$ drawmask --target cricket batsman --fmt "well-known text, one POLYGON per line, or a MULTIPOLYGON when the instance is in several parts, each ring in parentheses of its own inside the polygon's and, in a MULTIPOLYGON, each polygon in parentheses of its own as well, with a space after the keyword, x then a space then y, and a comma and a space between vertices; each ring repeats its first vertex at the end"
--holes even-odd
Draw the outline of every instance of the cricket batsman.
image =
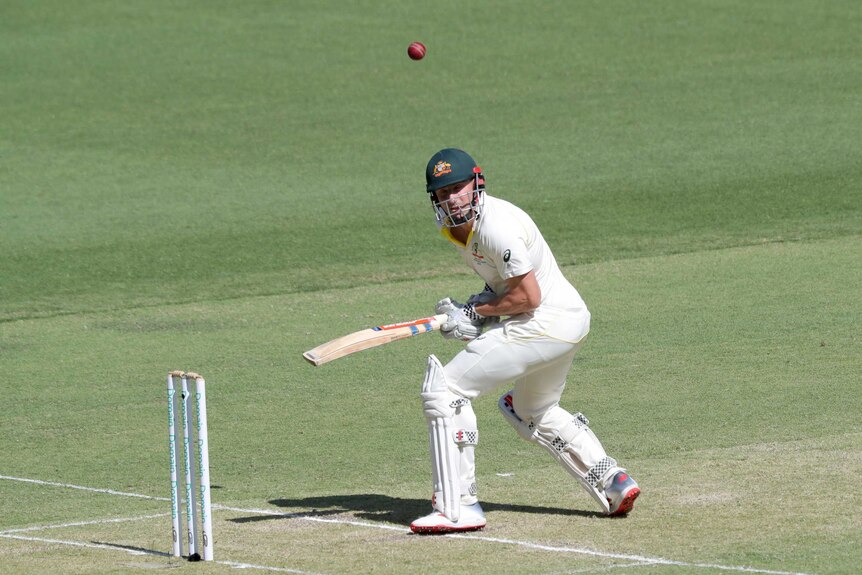
POLYGON ((503 385, 512 387, 499 398, 499 410, 522 438, 542 446, 594 499, 606 515, 623 515, 631 511, 641 488, 605 450, 582 413, 573 414, 558 406, 573 359, 589 332, 590 314, 578 291, 566 280, 537 226, 526 213, 511 203, 486 194, 484 175, 472 157, 460 149, 446 148, 433 155, 426 167, 426 186, 441 233, 451 242, 464 260, 486 283, 483 290, 461 303, 447 297, 436 304, 436 313, 449 316, 441 328, 442 336, 469 342, 445 367, 434 355, 429 356, 421 396, 428 425, 433 479, 432 513, 411 522, 413 533, 447 533, 482 529, 487 523, 477 496, 474 453, 479 437, 472 400, 503 385))

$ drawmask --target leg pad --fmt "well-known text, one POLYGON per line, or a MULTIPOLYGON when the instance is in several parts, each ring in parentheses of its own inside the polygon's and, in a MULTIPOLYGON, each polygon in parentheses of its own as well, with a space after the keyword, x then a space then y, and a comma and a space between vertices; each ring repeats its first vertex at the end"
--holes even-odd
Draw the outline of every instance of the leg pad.
POLYGON ((460 485, 460 453, 455 441, 456 432, 452 420, 456 408, 450 404, 459 400, 448 390, 442 365, 435 356, 431 355, 428 359, 428 364, 422 388, 423 408, 428 424, 433 481, 433 489, 435 496, 435 506, 442 506, 442 512, 452 523, 459 520, 461 492, 460 485))
POLYGON ((500 398, 498 406, 505 419, 514 427, 520 436, 526 440, 537 443, 547 450, 579 483, 599 504, 605 513, 609 512, 610 508, 603 490, 603 482, 619 469, 615 460, 606 456, 600 443, 588 426, 589 420, 581 413, 575 414, 572 419, 557 429, 543 429, 532 421, 527 422, 521 419, 514 410, 512 392, 508 392, 500 398), (587 464, 584 460, 596 463, 587 464))

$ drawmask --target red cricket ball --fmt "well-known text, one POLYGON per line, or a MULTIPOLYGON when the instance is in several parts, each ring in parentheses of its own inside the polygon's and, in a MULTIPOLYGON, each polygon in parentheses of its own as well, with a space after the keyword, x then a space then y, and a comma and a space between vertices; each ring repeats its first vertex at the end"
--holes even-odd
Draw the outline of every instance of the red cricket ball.
POLYGON ((408 47, 407 52, 409 57, 413 60, 420 60, 424 57, 426 53, 426 49, 425 45, 420 42, 412 42, 408 47))

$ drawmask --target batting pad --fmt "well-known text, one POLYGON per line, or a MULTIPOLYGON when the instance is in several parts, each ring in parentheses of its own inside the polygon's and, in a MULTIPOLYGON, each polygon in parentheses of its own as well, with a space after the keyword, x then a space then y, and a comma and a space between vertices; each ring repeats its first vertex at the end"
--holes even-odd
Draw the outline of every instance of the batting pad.
POLYGON ((543 429, 531 422, 526 422, 520 418, 514 410, 511 390, 500 398, 498 406, 505 419, 513 426, 521 437, 542 446, 560 463, 599 504, 605 513, 610 513, 610 506, 602 487, 603 480, 618 468, 616 461, 606 455, 600 442, 589 428, 587 418, 580 413, 573 416, 568 414, 571 419, 557 429, 543 429))
POLYGON ((460 514, 460 495, 459 462, 460 452, 454 441, 456 431, 452 419, 456 408, 451 406, 453 394, 447 388, 442 363, 432 354, 428 359, 428 364, 422 388, 423 409, 428 425, 435 505, 442 506, 442 512, 451 522, 457 522, 460 514))

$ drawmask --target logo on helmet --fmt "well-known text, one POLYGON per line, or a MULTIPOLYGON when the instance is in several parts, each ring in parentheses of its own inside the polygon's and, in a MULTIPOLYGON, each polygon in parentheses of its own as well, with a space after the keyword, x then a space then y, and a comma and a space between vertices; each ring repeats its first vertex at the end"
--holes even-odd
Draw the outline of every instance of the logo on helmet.
POLYGON ((433 172, 433 177, 439 177, 443 175, 448 174, 452 172, 451 165, 450 163, 441 160, 434 165, 433 172))

